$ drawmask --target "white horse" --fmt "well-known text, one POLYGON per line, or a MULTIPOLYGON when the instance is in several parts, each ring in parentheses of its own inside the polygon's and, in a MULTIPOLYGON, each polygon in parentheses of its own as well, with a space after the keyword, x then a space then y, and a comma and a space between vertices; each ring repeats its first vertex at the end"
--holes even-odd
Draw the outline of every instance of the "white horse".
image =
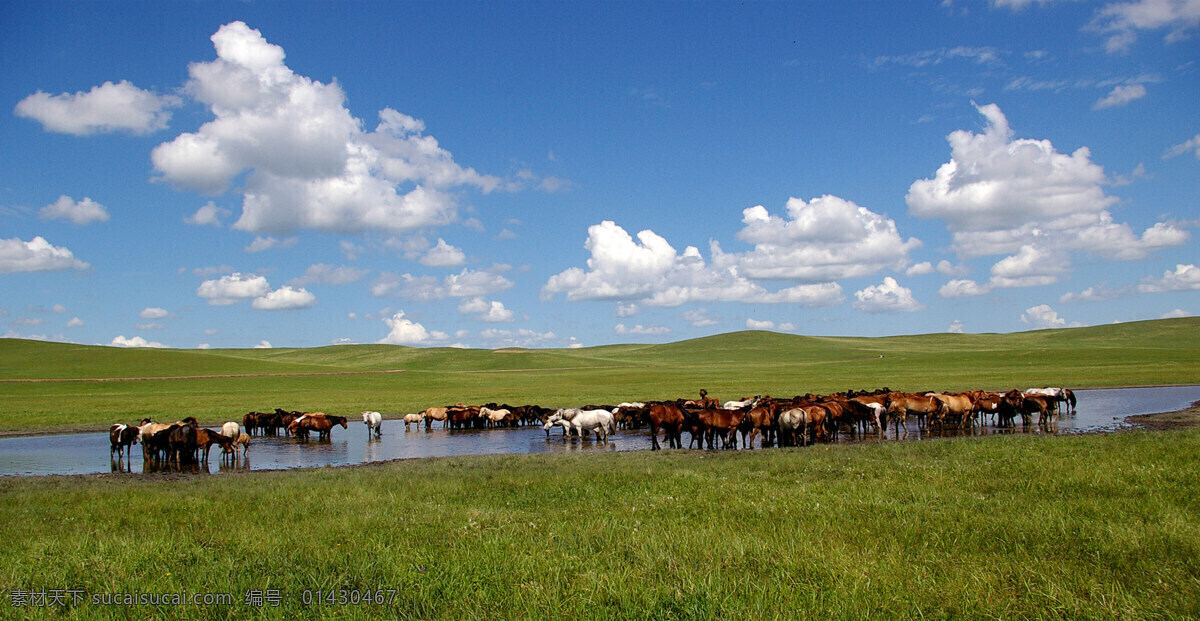
POLYGON ((367 426, 368 436, 369 438, 373 432, 375 436, 381 435, 381 429, 382 417, 380 413, 375 411, 364 411, 362 414, 364 424, 367 426))
POLYGON ((502 425, 507 418, 511 415, 511 411, 507 409, 493 409, 483 406, 480 410, 479 416, 487 419, 490 425, 494 427, 502 425))
POLYGON ((609 433, 615 433, 616 429, 614 415, 610 412, 602 409, 590 410, 583 410, 579 408, 558 409, 548 420, 544 428, 547 430, 556 424, 562 425, 567 431, 568 436, 572 430, 582 439, 585 431, 594 432, 598 441, 607 442, 609 433))
POLYGON ((240 427, 239 423, 230 421, 223 424, 222 427, 221 434, 231 438, 237 438, 240 432, 240 427))
POLYGON ((1073 412, 1077 402, 1073 391, 1067 388, 1059 387, 1048 387, 1044 388, 1031 388, 1023 391, 1024 394, 1030 396, 1040 396, 1052 398, 1055 410, 1059 409, 1059 402, 1067 403, 1067 413, 1073 412))

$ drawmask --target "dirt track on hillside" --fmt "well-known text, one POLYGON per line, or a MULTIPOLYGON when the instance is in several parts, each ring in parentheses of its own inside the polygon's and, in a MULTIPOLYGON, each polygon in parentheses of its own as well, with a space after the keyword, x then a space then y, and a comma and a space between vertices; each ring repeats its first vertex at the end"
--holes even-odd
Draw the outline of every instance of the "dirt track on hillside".
POLYGON ((388 374, 405 372, 404 368, 391 370, 323 372, 289 373, 245 374, 195 375, 183 376, 98 378, 37 378, 15 379, 0 379, 0 383, 56 383, 79 382, 115 382, 138 381, 179 380, 251 378, 290 377, 333 376, 358 375, 388 374))

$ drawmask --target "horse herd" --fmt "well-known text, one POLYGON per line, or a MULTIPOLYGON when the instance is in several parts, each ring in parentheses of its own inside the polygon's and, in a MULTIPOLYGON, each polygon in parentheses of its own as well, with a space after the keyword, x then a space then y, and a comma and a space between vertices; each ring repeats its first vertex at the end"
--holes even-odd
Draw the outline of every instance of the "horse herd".
MULTIPOLYGON (((479 406, 455 405, 431 408, 402 417, 407 432, 413 424, 430 431, 435 420, 452 430, 542 425, 548 438, 553 427, 562 427, 564 438, 593 436, 602 443, 619 428, 649 427, 652 450, 660 449, 660 433, 670 448, 682 448, 682 432, 690 432, 689 448, 753 448, 757 439, 760 446, 801 446, 835 439, 842 433, 877 433, 881 438, 890 424, 894 424, 897 436, 909 434, 908 419, 913 419, 919 429, 969 428, 989 422, 999 427, 1015 427, 1018 416, 1025 427, 1031 426, 1036 413, 1038 425, 1051 426, 1065 403, 1067 412, 1072 412, 1077 402, 1070 388, 1046 388, 993 392, 978 390, 955 392, 896 392, 885 388, 873 391, 851 391, 826 395, 809 394, 787 398, 761 396, 720 403, 701 390, 699 399, 624 403, 555 409, 534 405, 513 406, 494 403, 479 406)), ((348 428, 347 417, 318 413, 279 410, 247 413, 240 424, 230 420, 219 431, 201 428, 192 416, 168 425, 143 419, 139 426, 115 424, 110 428, 111 451, 121 458, 132 445, 141 441, 144 459, 178 463, 207 461, 212 445, 220 445, 223 455, 235 460, 240 453, 244 458, 252 436, 286 434, 306 439, 315 431, 320 439, 328 439, 334 426, 348 428)), ((380 436, 383 416, 378 412, 366 411, 361 414, 369 436, 380 436)))
POLYGON ((258 432, 267 435, 277 435, 281 428, 289 435, 307 439, 312 431, 318 432, 318 439, 327 439, 333 427, 337 425, 347 428, 347 418, 316 412, 312 413, 290 412, 277 409, 272 413, 249 412, 241 423, 230 421, 223 424, 220 431, 200 427, 193 416, 174 423, 155 423, 149 418, 143 419, 140 425, 113 424, 110 428, 110 454, 115 454, 120 461, 127 455, 132 459, 131 446, 141 441, 144 460, 175 464, 208 462, 211 447, 215 444, 221 447, 223 456, 235 462, 240 456, 245 459, 252 435, 258 432), (244 424, 245 432, 240 431, 244 424))
MULTIPOLYGON (((480 406, 457 405, 431 408, 404 417, 405 427, 424 422, 427 431, 434 421, 442 421, 442 427, 453 429, 501 427, 541 424, 548 434, 556 426, 562 426, 564 438, 594 433, 597 440, 603 441, 620 426, 627 429, 649 426, 652 449, 660 449, 660 432, 671 448, 682 448, 682 431, 691 433, 690 447, 737 448, 739 444, 750 449, 761 435, 760 446, 792 446, 836 439, 844 428, 851 434, 872 431, 882 436, 890 423, 895 425, 897 436, 908 434, 907 420, 914 419, 919 429, 968 428, 987 420, 999 427, 1014 427, 1019 416, 1024 427, 1030 426, 1036 413, 1039 425, 1052 425, 1062 403, 1072 412, 1076 402, 1073 391, 1063 388, 1014 389, 1003 393, 978 390, 950 393, 933 391, 906 393, 885 388, 873 391, 850 391, 828 395, 809 394, 783 399, 761 396, 721 404, 701 389, 699 399, 649 402, 628 402, 615 405, 590 405, 579 408, 552 409, 534 405, 513 406, 493 403, 480 406)), ((369 429, 374 419, 377 435, 379 412, 362 413, 369 429)))

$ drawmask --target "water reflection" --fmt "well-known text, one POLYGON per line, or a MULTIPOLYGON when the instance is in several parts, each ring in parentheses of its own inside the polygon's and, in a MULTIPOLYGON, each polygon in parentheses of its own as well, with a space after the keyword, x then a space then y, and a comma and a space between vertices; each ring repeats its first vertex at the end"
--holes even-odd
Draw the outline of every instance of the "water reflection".
MULTIPOLYGON (((405 432, 403 420, 384 420, 380 437, 368 437, 365 428, 352 423, 348 430, 337 428, 331 438, 302 440, 286 436, 254 436, 248 451, 234 459, 215 450, 208 464, 166 465, 143 460, 140 445, 119 460, 112 454, 108 470, 104 470, 103 453, 110 448, 108 433, 68 434, 0 439, 0 475, 86 474, 91 473, 218 473, 248 470, 330 466, 396 459, 482 454, 607 452, 649 449, 650 443, 648 429, 618 430, 605 444, 592 439, 564 438, 558 428, 548 436, 541 426, 488 430, 442 430, 437 423, 429 430, 417 424, 405 432)), ((842 432, 838 442, 915 441, 939 437, 964 437, 1019 434, 1047 434, 1113 430, 1126 427, 1125 416, 1182 409, 1200 398, 1200 386, 1076 391, 1078 407, 1076 415, 1064 415, 1051 426, 1030 425, 1001 428, 988 424, 966 429, 920 429, 912 419, 907 423, 907 434, 890 426, 882 439, 873 434, 855 436, 842 432)), ((684 433, 684 445, 691 439, 684 433)))

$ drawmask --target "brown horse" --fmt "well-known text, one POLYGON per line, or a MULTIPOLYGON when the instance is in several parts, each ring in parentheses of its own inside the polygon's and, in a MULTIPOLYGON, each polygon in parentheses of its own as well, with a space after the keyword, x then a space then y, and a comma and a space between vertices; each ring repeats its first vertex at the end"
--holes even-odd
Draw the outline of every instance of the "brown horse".
POLYGON ((341 416, 327 415, 321 412, 316 412, 298 416, 288 427, 288 431, 298 436, 307 438, 310 432, 314 431, 318 432, 318 440, 324 440, 330 437, 333 426, 340 425, 344 428, 348 428, 346 417, 341 416))
POLYGON ((746 416, 745 412, 738 410, 728 410, 720 408, 710 409, 698 411, 698 418, 703 427, 705 440, 710 451, 715 449, 715 438, 719 434, 723 441, 723 448, 736 448, 736 430, 746 416))
POLYGON ((896 431, 898 435, 903 428, 904 435, 907 435, 906 418, 911 415, 917 418, 919 428, 924 428, 926 416, 936 413, 942 406, 935 398, 916 394, 892 393, 885 402, 885 410, 889 418, 896 421, 896 431))
POLYGON ((231 444, 235 439, 217 432, 213 430, 201 428, 196 430, 196 444, 202 455, 202 461, 207 462, 209 457, 210 449, 213 444, 217 444, 221 446, 223 452, 228 452, 231 444))
POLYGON ((425 424, 425 427, 427 431, 431 429, 432 423, 435 420, 441 421, 443 430, 447 427, 447 408, 443 407, 430 407, 422 412, 425 424))
POLYGON ((681 434, 684 421, 684 415, 682 409, 678 405, 666 403, 651 403, 645 412, 645 419, 651 428, 652 450, 657 450, 661 448, 657 438, 660 428, 664 432, 670 448, 682 448, 681 434))

